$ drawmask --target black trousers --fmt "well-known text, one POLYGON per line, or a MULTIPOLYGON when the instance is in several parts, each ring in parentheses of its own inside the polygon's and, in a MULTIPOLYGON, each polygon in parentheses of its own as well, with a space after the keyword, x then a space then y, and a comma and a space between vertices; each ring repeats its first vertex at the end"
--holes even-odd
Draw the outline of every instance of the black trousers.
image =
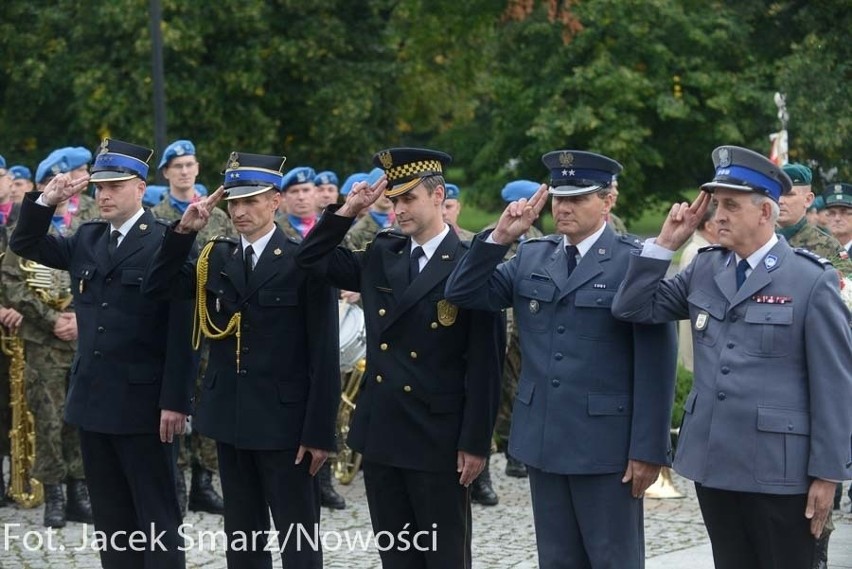
POLYGON ((696 483, 696 490, 704 521, 711 541, 716 569, 811 569, 816 541, 810 532, 810 521, 804 516, 807 500, 807 494, 783 495, 738 492, 708 488, 696 483))
POLYGON ((364 462, 364 479, 373 530, 380 553, 383 569, 466 569, 471 567, 471 547, 472 527, 469 489, 459 485, 459 474, 455 472, 426 472, 394 467, 372 462, 364 462), (393 548, 388 534, 379 536, 380 532, 388 532, 393 535, 393 548), (408 544, 397 538, 401 535, 407 536, 408 544))
POLYGON ((185 563, 184 544, 177 531, 182 521, 175 488, 175 457, 173 444, 160 442, 159 434, 117 435, 91 432, 80 429, 80 440, 84 469, 88 485, 96 530, 106 536, 106 548, 99 552, 103 569, 184 569, 185 563), (130 545, 133 532, 140 532, 149 538, 142 544, 133 539, 134 547, 130 545))
POLYGON ((310 455, 306 454, 300 466, 294 464, 297 451, 259 450, 239 449, 231 445, 217 442, 219 466, 225 509, 224 519, 225 532, 231 545, 226 552, 227 564, 230 569, 272 569, 271 550, 264 551, 271 535, 273 547, 277 536, 284 569, 321 569, 323 564, 320 526, 320 499, 318 478, 309 475, 310 455), (277 534, 270 534, 270 510, 277 534))

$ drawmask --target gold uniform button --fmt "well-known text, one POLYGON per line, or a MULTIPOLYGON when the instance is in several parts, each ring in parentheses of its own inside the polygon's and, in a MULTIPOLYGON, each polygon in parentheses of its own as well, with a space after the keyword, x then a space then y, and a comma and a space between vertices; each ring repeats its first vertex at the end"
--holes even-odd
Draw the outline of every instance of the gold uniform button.
POLYGON ((417 353, 413 351, 411 353, 410 351, 410 356, 412 359, 416 359, 417 357, 417 353))
POLYGON ((403 389, 406 392, 411 392, 412 389, 411 386, 407 385, 405 385, 403 389))
POLYGON ((376 377, 376 381, 377 383, 381 383, 383 381, 383 377, 381 375, 377 375, 376 377))
POLYGON ((388 348, 388 344, 386 343, 382 343, 381 345, 380 343, 380 348, 382 351, 386 351, 388 348))
POLYGON ((436 322, 432 322, 430 326, 433 329, 437 329, 438 327, 438 323, 436 322))
POLYGON ((383 308, 382 308, 378 310, 379 317, 380 316, 384 316, 386 314, 386 310, 383 308))

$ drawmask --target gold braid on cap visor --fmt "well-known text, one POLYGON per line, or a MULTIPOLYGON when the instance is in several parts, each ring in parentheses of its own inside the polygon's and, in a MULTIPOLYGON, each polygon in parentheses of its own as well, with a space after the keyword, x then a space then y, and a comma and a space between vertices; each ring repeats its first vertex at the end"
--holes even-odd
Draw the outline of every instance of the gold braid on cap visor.
POLYGON ((434 175, 442 175, 442 167, 440 162, 436 160, 427 160, 421 161, 411 162, 386 169, 386 175, 388 180, 389 186, 385 192, 385 196, 389 197, 396 197, 408 191, 420 183, 423 177, 434 175))

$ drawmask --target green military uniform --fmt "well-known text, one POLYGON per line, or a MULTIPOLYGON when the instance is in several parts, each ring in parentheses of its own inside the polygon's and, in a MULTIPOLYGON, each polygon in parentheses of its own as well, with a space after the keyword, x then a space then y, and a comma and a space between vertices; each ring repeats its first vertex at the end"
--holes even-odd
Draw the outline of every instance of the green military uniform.
POLYGON ((626 234, 628 233, 626 225, 622 219, 614 213, 610 212, 608 216, 608 223, 616 233, 621 234, 626 234))
POLYGON ((852 277, 852 264, 842 244, 829 234, 808 223, 805 216, 800 221, 793 225, 785 228, 779 228, 777 232, 786 238, 791 247, 798 248, 803 248, 829 260, 832 264, 842 275, 852 277))
MULTIPOLYGON (((8 370, 9 372, 9 359, 0 349, 0 467, 4 456, 10 455, 10 445, 9 432, 11 420, 11 413, 9 405, 10 390, 8 370)), ((0 226, 0 257, 4 254, 7 249, 8 241, 8 235, 6 226, 0 226)), ((7 306, 8 302, 4 295, 0 300, 0 306, 7 306)), ((2 479, 2 468, 0 468, 0 490, 4 490, 2 479)), ((4 503, 4 497, 0 495, 0 504, 4 503)), ((0 293, 4 292, 4 287, 0 285, 0 293)))
POLYGON ((99 217, 100 215, 99 209, 94 198, 86 194, 80 194, 76 210, 73 212, 73 216, 80 222, 88 221, 99 217))
POLYGON ((471 241, 475 237, 476 233, 462 228, 458 226, 454 228, 460 240, 465 241, 471 241))
MULTIPOLYGON (((197 430, 192 430, 188 444, 181 444, 178 458, 178 465, 180 469, 185 468, 189 463, 198 464, 209 471, 218 472, 217 450, 215 441, 207 437, 202 436, 197 430)), ((211 217, 208 223, 199 233, 197 242, 201 245, 218 236, 233 237, 237 235, 228 215, 221 208, 214 208, 211 213, 211 217)), ((174 207, 166 195, 166 198, 150 210, 155 217, 169 221, 175 221, 181 219, 182 213, 174 207)), ((209 346, 205 343, 202 349, 199 370, 198 378, 203 377, 207 367, 209 352, 209 346)), ((196 402, 200 394, 200 381, 196 381, 196 402)))
POLYGON ((378 232, 385 228, 381 227, 369 213, 362 217, 349 229, 344 238, 342 245, 349 250, 354 251, 364 250, 368 243, 372 242, 378 232))
MULTIPOLYGON (((514 321, 512 309, 506 309, 507 321, 507 334, 508 342, 505 363, 502 376, 500 405, 495 428, 495 438, 498 448, 502 450, 507 448, 511 426, 512 410, 520 376, 521 366, 521 355, 518 329, 514 325, 514 321)), ((523 240, 543 237, 543 233, 533 226, 526 233, 523 240)), ((521 241, 517 241, 510 246, 503 260, 508 260, 514 256, 521 241)), ((496 226, 496 221, 484 229, 489 230, 496 226)))
MULTIPOLYGON (((12 250, 7 250, 2 263, 2 277, 8 304, 25 316, 19 334, 24 341, 26 360, 25 384, 28 406, 35 419, 36 458, 31 475, 46 485, 59 485, 67 479, 82 480, 84 476, 78 431, 64 421, 64 413, 68 375, 77 345, 77 341, 62 341, 54 335, 53 328, 61 312, 73 311, 68 306, 71 300, 69 272, 45 267, 41 268, 54 284, 48 289, 36 289, 27 284, 27 274, 20 266, 21 259, 12 250)), ((73 216, 71 226, 65 233, 72 233, 80 223, 73 216)), ((50 233, 57 236, 60 232, 51 225, 50 233)))
POLYGON ((276 223, 284 232, 286 236, 301 242, 303 238, 299 232, 291 223, 287 214, 280 214, 276 214, 276 223))

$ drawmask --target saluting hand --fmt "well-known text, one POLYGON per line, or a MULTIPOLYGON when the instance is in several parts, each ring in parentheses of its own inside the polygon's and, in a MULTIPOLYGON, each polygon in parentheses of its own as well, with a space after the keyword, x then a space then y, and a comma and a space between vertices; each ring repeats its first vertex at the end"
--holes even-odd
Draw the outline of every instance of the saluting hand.
POLYGON ((542 184, 536 192, 529 200, 523 199, 508 204, 491 235, 492 239, 499 244, 508 245, 514 242, 530 229, 533 223, 538 217, 547 202, 548 194, 548 188, 547 184, 542 184))
POLYGON ((383 174, 376 182, 371 185, 364 181, 354 184, 344 203, 334 214, 347 217, 355 217, 362 211, 368 208, 382 196, 387 186, 387 178, 383 174))
POLYGON ((188 206, 179 223, 175 228, 176 233, 187 233, 198 232, 206 226, 212 214, 213 210, 224 197, 224 187, 220 186, 216 191, 204 198, 193 203, 188 206))
POLYGON ((712 200, 711 193, 704 191, 700 191, 698 196, 692 204, 684 202, 673 205, 655 242, 658 245, 675 252, 687 241, 697 228, 712 200))
POLYGON ((311 463, 309 467, 309 472, 311 476, 315 476, 319 471, 328 458, 329 452, 324 450, 300 445, 297 452, 295 463, 296 465, 300 464, 303 459, 305 452, 310 453, 311 457, 311 463))
POLYGON ((45 204, 51 207, 54 207, 82 191, 87 187, 89 180, 89 175, 73 178, 67 173, 57 175, 50 180, 42 193, 42 199, 45 204))

